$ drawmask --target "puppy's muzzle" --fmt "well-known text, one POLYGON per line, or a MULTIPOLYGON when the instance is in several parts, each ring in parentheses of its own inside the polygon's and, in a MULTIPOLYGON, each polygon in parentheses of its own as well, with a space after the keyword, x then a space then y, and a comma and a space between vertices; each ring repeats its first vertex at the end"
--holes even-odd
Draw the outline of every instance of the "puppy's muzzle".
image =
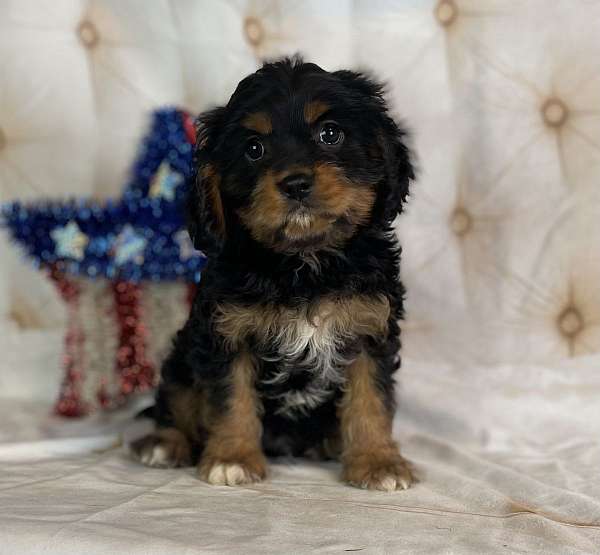
POLYGON ((306 174, 293 174, 286 177, 278 183, 278 187, 284 196, 292 200, 301 201, 307 198, 310 194, 313 187, 313 176, 306 174))

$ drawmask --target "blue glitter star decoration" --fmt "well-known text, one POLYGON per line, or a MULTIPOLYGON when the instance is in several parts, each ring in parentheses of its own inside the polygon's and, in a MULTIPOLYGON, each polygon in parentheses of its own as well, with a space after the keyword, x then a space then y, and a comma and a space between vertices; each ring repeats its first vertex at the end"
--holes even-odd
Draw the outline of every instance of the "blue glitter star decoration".
POLYGON ((185 230, 183 208, 187 180, 190 175, 193 145, 195 137, 192 119, 186 112, 173 108, 165 108, 154 111, 150 128, 141 145, 120 199, 100 203, 87 199, 68 200, 63 202, 45 201, 29 204, 14 202, 3 205, 0 219, 15 241, 37 265, 56 268, 68 274, 93 278, 100 277, 137 282, 145 280, 159 281, 180 280, 197 283, 206 260, 204 255, 193 249, 185 230))

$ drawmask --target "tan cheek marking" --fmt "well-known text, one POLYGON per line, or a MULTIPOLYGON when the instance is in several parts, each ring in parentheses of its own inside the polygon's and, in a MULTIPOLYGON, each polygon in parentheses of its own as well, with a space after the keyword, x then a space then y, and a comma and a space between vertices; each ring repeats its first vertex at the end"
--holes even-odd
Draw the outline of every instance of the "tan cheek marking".
POLYGON ((319 206, 334 215, 339 216, 346 215, 352 224, 357 225, 364 223, 368 219, 376 197, 375 191, 367 187, 360 187, 348 180, 344 175, 341 169, 328 164, 317 164, 315 168, 315 193, 317 197, 319 206))
POLYGON ((304 118, 307 123, 310 124, 314 123, 318 118, 330 109, 330 106, 324 102, 320 101, 313 101, 305 104, 304 109, 304 118))
POLYGON ((341 170, 337 167, 326 164, 317 164, 315 167, 315 188, 314 192, 320 207, 323 205, 328 209, 335 209, 336 214, 342 213, 348 206, 347 190, 349 188, 341 170))
POLYGON ((363 189, 354 191, 353 200, 351 205, 352 209, 349 215, 350 221, 355 225, 360 225, 366 223, 370 216, 373 206, 375 202, 376 194, 372 189, 363 189))
POLYGON ((267 113, 263 112, 258 112, 247 115, 242 121, 242 126, 250 130, 258 133, 264 135, 269 135, 272 131, 272 124, 271 117, 267 113))
POLYGON ((286 203, 282 196, 277 189, 276 180, 273 172, 269 170, 266 174, 259 179, 250 205, 239 212, 240 217, 255 239, 259 241, 268 241, 272 240, 274 232, 281 226, 286 210, 286 203))

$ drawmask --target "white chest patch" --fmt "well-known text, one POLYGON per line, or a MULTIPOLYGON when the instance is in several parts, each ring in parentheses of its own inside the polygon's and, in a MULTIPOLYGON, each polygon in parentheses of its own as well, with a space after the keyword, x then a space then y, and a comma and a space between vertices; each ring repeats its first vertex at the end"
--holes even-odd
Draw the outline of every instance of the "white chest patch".
POLYGON ((296 413, 304 414, 320 405, 332 395, 335 386, 343 383, 344 377, 343 368, 355 358, 347 354, 347 344, 352 335, 340 332, 332 324, 331 320, 318 314, 310 321, 303 315, 290 319, 287 325, 281 327, 278 333, 273 337, 269 352, 262 355, 263 359, 278 363, 276 373, 261 381, 266 386, 284 386, 292 373, 301 370, 308 371, 312 378, 302 390, 287 390, 283 388, 273 396, 279 400, 280 406, 277 412, 289 417, 296 413))
POLYGON ((381 335, 386 332, 390 310, 387 298, 358 295, 344 298, 322 298, 317 301, 293 307, 270 304, 245 306, 229 304, 220 305, 216 317, 217 330, 232 350, 237 350, 250 340, 259 358, 276 364, 276 372, 261 381, 265 386, 277 386, 277 397, 280 402, 279 412, 283 414, 305 413, 315 408, 332 395, 335 388, 345 381, 343 368, 353 360, 357 353, 355 347, 361 337, 381 335), (286 389, 285 385, 291 374, 300 371, 310 372, 311 378, 302 390, 286 389))

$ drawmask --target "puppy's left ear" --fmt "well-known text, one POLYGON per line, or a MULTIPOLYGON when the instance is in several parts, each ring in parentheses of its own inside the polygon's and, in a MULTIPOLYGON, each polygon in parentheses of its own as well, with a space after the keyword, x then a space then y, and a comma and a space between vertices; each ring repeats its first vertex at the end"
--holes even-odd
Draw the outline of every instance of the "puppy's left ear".
POLYGON ((375 129, 375 148, 377 159, 380 155, 384 176, 379 185, 376 203, 374 210, 374 216, 377 221, 391 223, 402 210, 402 205, 408 194, 410 181, 415 178, 410 152, 405 143, 406 133, 389 115, 384 92, 385 88, 383 84, 363 73, 341 69, 333 74, 344 83, 353 96, 353 102, 363 107, 365 116, 364 125, 375 129))
POLYGON ((224 111, 222 107, 200 114, 196 123, 197 137, 193 163, 193 169, 189 182, 187 204, 187 221, 189 234, 195 248, 202 251, 209 257, 213 256, 220 251, 225 240, 226 232, 226 226, 220 179, 216 154, 218 135, 224 111))
POLYGON ((378 194, 378 201, 380 212, 384 221, 391 223, 402 210, 402 206, 409 192, 409 186, 415 175, 411 159, 411 154, 405 143, 406 134, 386 112, 382 116, 382 125, 377 135, 377 142, 382 154, 385 177, 380 185, 381 189, 378 194))

